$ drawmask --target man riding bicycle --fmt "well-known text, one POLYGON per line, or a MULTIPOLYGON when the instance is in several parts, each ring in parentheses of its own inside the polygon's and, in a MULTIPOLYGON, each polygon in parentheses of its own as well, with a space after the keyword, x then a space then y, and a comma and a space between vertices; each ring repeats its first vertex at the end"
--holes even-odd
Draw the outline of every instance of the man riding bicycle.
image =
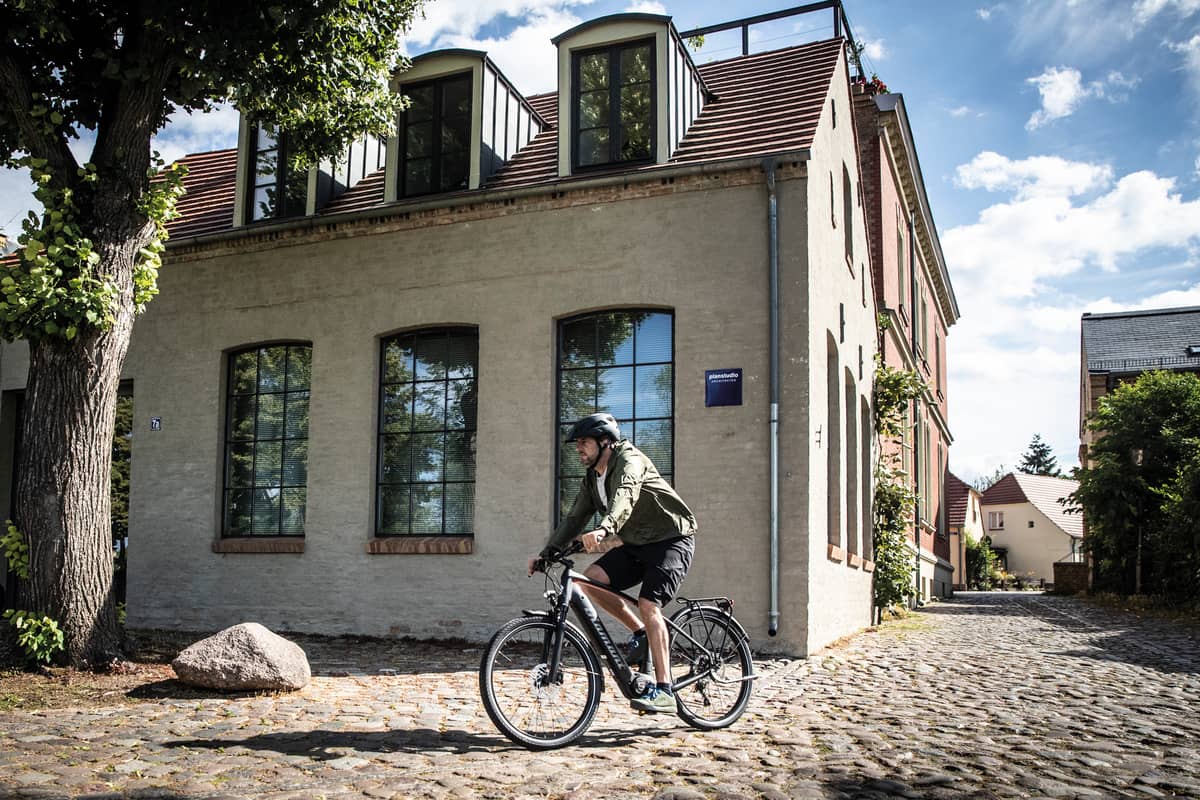
POLYGON ((587 553, 605 553, 583 572, 589 580, 623 591, 641 582, 636 615, 633 608, 614 594, 580 583, 580 588, 593 602, 633 631, 629 646, 629 662, 644 665, 647 651, 654 666, 655 688, 630 702, 635 709, 651 712, 676 712, 676 699, 672 693, 667 629, 661 610, 672 599, 687 573, 694 553, 695 516, 646 455, 622 437, 614 417, 601 413, 584 417, 575 424, 565 441, 572 442, 587 471, 572 506, 539 555, 528 559, 530 576, 538 559, 552 549, 561 549, 574 538, 579 538, 587 553), (596 513, 603 515, 597 528, 583 532, 588 520, 596 513))

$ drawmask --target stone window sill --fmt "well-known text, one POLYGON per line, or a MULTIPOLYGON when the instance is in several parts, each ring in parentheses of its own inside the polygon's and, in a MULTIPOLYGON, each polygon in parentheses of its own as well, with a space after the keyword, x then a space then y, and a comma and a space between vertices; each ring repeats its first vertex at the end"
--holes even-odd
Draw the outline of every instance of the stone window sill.
POLYGON ((857 554, 851 553, 848 559, 848 565, 853 568, 859 568, 863 565, 863 561, 862 557, 857 554))
POLYGON ((376 537, 367 543, 367 553, 372 555, 383 554, 429 554, 468 555, 473 553, 473 536, 400 536, 396 537, 376 537))
POLYGON ((219 539, 213 542, 212 549, 214 553, 305 553, 305 541, 302 537, 270 538, 263 538, 231 538, 219 539))
POLYGON ((827 555, 829 560, 840 563, 845 560, 846 553, 843 549, 833 544, 828 544, 827 555))
POLYGON ((875 562, 868 560, 864 560, 862 566, 863 571, 869 573, 873 572, 875 569, 875 562))

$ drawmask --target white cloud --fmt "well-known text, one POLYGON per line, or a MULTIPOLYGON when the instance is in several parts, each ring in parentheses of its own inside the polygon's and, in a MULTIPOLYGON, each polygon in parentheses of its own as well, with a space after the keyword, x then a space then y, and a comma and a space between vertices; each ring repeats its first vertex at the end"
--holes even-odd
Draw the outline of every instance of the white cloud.
POLYGON ((237 143, 238 123, 238 111, 231 105, 221 105, 212 112, 187 114, 183 112, 177 112, 171 116, 167 127, 154 138, 151 148, 158 151, 166 163, 171 163, 187 154, 235 147, 237 143))
POLYGON ((1042 107, 1031 116, 1026 124, 1026 129, 1033 130, 1050 121, 1070 115, 1078 105, 1088 94, 1081 81, 1081 73, 1075 69, 1063 67, 1058 68, 1052 67, 1035 77, 1029 78, 1026 82, 1036 86, 1041 97, 1042 107))
POLYGON ((448 33, 441 37, 439 46, 484 50, 523 95, 530 95, 555 90, 557 82, 557 53, 550 40, 582 21, 566 11, 543 10, 533 14, 520 26, 514 29, 503 39, 479 39, 464 33, 458 34, 448 33))
POLYGON ((993 151, 983 151, 971 161, 956 168, 955 184, 968 189, 984 189, 992 192, 1010 190, 1020 199, 1041 196, 1073 197, 1101 187, 1111 182, 1113 170, 1108 166, 1069 161, 1055 156, 1037 156, 1015 161, 993 151))
POLYGON ((1004 4, 998 4, 988 7, 983 7, 976 9, 976 15, 982 20, 986 22, 991 20, 993 16, 999 12, 1006 10, 1004 4))
POLYGON ((1169 8, 1175 11, 1181 16, 1185 17, 1200 10, 1200 0, 1138 0, 1134 7, 1134 18, 1140 24, 1145 24, 1162 11, 1169 8))
POLYGON ((1200 178, 1200 155, 1198 155, 1195 160, 1194 165, 1194 173, 1197 178, 1200 178))
POLYGON ((873 61, 887 60, 888 54, 884 40, 879 40, 868 40, 861 42, 864 46, 863 52, 866 57, 873 61))
MULTIPOLYGON (((454 0, 425 4, 423 18, 417 20, 405 38, 406 43, 413 45, 420 51, 437 48, 457 46, 450 41, 459 38, 474 39, 483 26, 500 17, 505 17, 515 20, 561 15, 571 17, 564 9, 573 6, 588 5, 592 0, 479 0, 475 2, 463 2, 454 0)), ((557 35, 568 28, 564 28, 551 35, 557 35)))
POLYGON ((1093 81, 1085 85, 1079 70, 1068 67, 1049 67, 1040 75, 1027 79, 1026 83, 1035 85, 1041 97, 1042 107, 1031 115, 1025 127, 1031 131, 1053 120, 1068 116, 1073 113, 1082 101, 1090 97, 1103 98, 1115 103, 1124 102, 1128 99, 1128 90, 1138 85, 1140 78, 1128 77, 1118 71, 1111 69, 1104 80, 1093 81))
POLYGON ((1176 43, 1168 43, 1166 47, 1183 56, 1184 69, 1188 74, 1195 88, 1200 89, 1200 32, 1186 42, 1176 43))
POLYGON ((668 14, 666 8, 662 3, 655 0, 643 0, 639 2, 632 3, 627 7, 626 11, 664 15, 668 14))
POLYGON ((952 116, 958 118, 965 117, 971 113, 971 109, 969 106, 964 105, 948 110, 948 113, 952 116))

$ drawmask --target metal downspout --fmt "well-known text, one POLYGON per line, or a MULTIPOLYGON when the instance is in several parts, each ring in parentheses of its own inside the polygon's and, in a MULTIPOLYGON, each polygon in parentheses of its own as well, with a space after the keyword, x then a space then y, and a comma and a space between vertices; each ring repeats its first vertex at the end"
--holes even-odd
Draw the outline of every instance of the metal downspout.
MULTIPOLYGON (((918 302, 916 295, 918 287, 915 236, 915 215, 910 211, 908 223, 910 278, 910 297, 911 301, 910 316, 910 350, 913 360, 914 369, 917 369, 917 352, 918 336, 916 311, 918 302)), ((916 605, 922 604, 920 537, 921 533, 920 510, 920 500, 918 496, 914 506, 915 581, 916 605)), ((920 406, 919 398, 912 401, 913 415, 913 443, 912 452, 913 474, 916 479, 919 489, 923 489, 919 482, 920 454, 920 445, 918 433, 920 406)))
POLYGON ((766 173, 768 201, 769 305, 769 352, 770 396, 769 432, 770 440, 770 601, 768 627, 769 636, 777 636, 779 623, 779 430, 780 373, 779 362, 779 297, 778 232, 778 205, 776 185, 776 174, 777 162, 773 157, 763 160, 763 168, 766 173))

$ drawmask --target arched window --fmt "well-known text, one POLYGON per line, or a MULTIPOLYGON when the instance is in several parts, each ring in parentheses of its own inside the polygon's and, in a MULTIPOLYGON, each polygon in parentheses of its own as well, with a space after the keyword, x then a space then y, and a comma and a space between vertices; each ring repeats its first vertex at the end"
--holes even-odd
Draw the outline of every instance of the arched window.
POLYGON ((827 458, 827 507, 828 543, 836 547, 842 547, 842 487, 841 478, 842 446, 840 396, 841 392, 840 369, 836 338, 829 332, 827 344, 827 411, 825 443, 827 458))
POLYGON ((376 536, 419 535, 474 535, 475 451, 477 416, 478 331, 474 327, 411 331, 383 340, 381 349, 376 522, 376 536))
POLYGON ((271 536, 304 536, 305 528, 311 358, 310 343, 285 343, 252 347, 229 355, 223 492, 222 537, 271 536))
POLYGON ((673 481, 673 313, 665 311, 645 310, 619 310, 586 315, 563 320, 559 323, 557 356, 558 372, 557 410, 559 453, 557 473, 557 493, 560 517, 570 507, 585 471, 571 445, 562 444, 572 424, 582 417, 595 412, 610 412, 618 421, 624 436, 649 457, 666 480, 673 481))

